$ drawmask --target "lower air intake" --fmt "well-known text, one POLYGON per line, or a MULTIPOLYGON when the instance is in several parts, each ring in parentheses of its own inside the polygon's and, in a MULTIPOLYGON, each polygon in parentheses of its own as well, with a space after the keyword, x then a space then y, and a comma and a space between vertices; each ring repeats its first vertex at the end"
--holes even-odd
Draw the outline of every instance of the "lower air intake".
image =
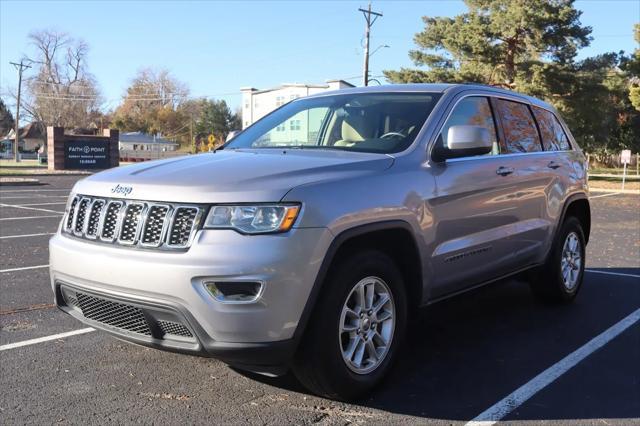
POLYGON ((144 335, 151 336, 151 330, 141 309, 134 306, 119 303, 103 299, 79 292, 76 293, 77 304, 86 318, 114 327, 124 330, 144 335))
POLYGON ((164 334, 168 334, 177 336, 188 337, 193 337, 193 336, 189 329, 181 324, 169 321, 160 320, 156 322, 164 334))

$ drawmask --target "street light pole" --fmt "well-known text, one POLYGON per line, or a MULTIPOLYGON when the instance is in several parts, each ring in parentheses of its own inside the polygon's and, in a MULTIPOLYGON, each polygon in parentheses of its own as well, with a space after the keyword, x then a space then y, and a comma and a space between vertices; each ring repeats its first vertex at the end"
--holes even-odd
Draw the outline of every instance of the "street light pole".
POLYGON ((22 74, 24 69, 31 68, 30 66, 23 63, 22 59, 20 63, 9 62, 14 66, 18 72, 18 85, 17 96, 16 111, 15 122, 14 149, 14 158, 15 162, 20 162, 19 149, 18 147, 19 143, 19 116, 20 110, 21 92, 22 74))
POLYGON ((368 9, 364 9, 360 8, 358 10, 362 12, 365 18, 366 23, 365 32, 365 49, 364 53, 363 74, 363 86, 368 86, 369 62, 369 56, 370 30, 377 18, 383 16, 382 13, 374 12, 371 9, 371 3, 368 4, 368 9))

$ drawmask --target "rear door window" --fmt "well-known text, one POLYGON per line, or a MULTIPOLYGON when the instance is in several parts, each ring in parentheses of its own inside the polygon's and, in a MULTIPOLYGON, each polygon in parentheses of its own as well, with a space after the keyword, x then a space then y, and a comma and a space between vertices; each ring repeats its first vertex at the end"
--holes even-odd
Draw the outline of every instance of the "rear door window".
POLYGON ((556 116, 549 111, 536 107, 532 107, 534 114, 539 126, 543 144, 545 151, 557 151, 570 150, 571 148, 568 138, 556 116))
POLYGON ((502 99, 496 99, 496 106, 503 130, 505 140, 501 142, 501 154, 535 152, 542 151, 542 146, 540 142, 539 135, 532 115, 527 105, 517 102, 510 101, 502 99))

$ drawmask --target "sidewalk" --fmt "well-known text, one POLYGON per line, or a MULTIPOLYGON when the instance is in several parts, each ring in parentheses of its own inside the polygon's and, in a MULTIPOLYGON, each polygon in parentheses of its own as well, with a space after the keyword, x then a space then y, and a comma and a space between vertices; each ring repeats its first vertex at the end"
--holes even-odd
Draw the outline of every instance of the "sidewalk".
POLYGON ((590 185, 590 193, 600 192, 601 193, 612 193, 627 194, 640 195, 640 190, 634 189, 613 189, 605 188, 591 187, 590 185))

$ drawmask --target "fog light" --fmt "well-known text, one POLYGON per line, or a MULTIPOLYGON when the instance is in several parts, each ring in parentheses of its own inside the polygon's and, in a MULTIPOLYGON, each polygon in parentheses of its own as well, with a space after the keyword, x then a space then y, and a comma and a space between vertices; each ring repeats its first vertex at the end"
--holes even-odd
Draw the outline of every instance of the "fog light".
POLYGON ((211 295, 218 301, 226 303, 248 303, 253 302, 258 299, 262 290, 262 283, 258 282, 205 282, 204 285, 211 295))

